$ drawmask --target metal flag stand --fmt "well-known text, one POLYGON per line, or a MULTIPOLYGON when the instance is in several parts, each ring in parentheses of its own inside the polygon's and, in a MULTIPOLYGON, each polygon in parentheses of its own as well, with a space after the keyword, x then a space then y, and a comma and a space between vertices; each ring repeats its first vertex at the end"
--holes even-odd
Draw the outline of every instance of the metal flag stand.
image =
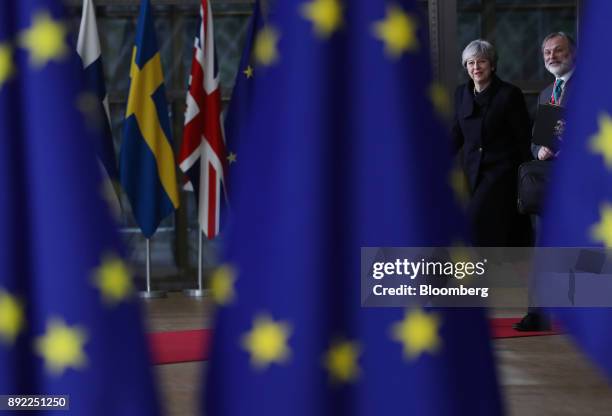
POLYGON ((199 239, 198 237, 198 285, 197 289, 188 289, 184 291, 185 295, 190 297, 199 298, 204 297, 207 293, 207 291, 203 289, 202 262, 203 238, 203 233, 200 227, 198 230, 199 239))
POLYGON ((151 271, 150 262, 151 264, 150 257, 150 240, 148 237, 146 240, 146 291, 142 292, 143 291, 139 292, 139 297, 144 299, 163 298, 167 296, 166 292, 162 291, 151 291, 151 271))

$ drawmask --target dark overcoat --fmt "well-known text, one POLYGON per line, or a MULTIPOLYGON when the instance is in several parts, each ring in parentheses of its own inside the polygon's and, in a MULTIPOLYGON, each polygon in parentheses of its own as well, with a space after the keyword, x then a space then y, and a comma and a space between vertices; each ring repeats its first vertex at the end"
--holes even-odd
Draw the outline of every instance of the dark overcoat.
POLYGON ((455 114, 452 132, 453 147, 454 153, 462 148, 462 164, 468 180, 471 196, 468 208, 468 215, 472 225, 473 241, 476 246, 525 246, 531 244, 531 229, 529 218, 517 212, 517 172, 520 164, 530 159, 531 124, 523 95, 519 88, 503 81, 494 75, 492 82, 482 93, 474 94, 474 86, 472 81, 457 88, 455 95, 455 114))

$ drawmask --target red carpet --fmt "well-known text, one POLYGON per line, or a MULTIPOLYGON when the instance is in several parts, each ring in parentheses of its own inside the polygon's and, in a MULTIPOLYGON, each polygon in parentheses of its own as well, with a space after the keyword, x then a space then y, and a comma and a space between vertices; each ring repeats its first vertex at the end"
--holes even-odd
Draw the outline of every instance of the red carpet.
POLYGON ((171 332, 158 332, 148 334, 150 347, 152 355, 153 365, 197 361, 204 361, 208 359, 212 340, 212 331, 208 329, 200 330, 175 331, 171 332))
POLYGON ((491 331, 493 340, 494 339, 537 336, 552 335, 560 334, 561 333, 558 328, 554 328, 554 330, 550 331, 519 332, 512 328, 512 324, 519 322, 521 318, 496 318, 490 320, 491 331))
MULTIPOLYGON (((165 332, 158 332, 149 334, 149 340, 154 365, 198 361, 203 361, 208 360, 212 338, 212 330, 208 329, 165 332)), ((558 330, 542 332, 520 332, 516 331, 512 328, 512 324, 518 322, 521 318, 497 318, 490 320, 491 330, 493 339, 550 335, 560 334, 558 330)))

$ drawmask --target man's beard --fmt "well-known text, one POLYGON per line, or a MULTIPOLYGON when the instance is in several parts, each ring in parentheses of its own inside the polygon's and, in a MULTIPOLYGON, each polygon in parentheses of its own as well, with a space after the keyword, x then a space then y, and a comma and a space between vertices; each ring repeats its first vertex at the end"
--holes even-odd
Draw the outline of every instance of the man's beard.
POLYGON ((546 69, 552 74, 556 77, 559 77, 564 75, 570 71, 572 67, 571 62, 567 61, 564 61, 559 63, 555 65, 546 65, 546 69))

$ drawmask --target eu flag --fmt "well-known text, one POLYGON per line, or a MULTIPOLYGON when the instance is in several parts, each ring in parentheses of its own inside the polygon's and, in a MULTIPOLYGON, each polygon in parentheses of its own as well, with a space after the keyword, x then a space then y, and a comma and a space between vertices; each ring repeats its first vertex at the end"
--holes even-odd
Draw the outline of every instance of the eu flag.
POLYGON ((84 92, 80 62, 73 46, 68 43, 68 27, 59 0, 24 0, 16 2, 2 2, 0 8, 0 203, 0 390, 4 394, 24 394, 69 395, 71 413, 79 415, 156 415, 157 406, 143 330, 129 272, 123 260, 116 227, 113 222, 92 144, 100 132, 92 130, 87 120, 92 114, 78 105, 84 92))
POLYGON ((251 106, 255 76, 257 76, 256 66, 252 54, 254 40, 257 33, 260 31, 264 24, 260 1, 256 0, 253 6, 253 13, 250 19, 242 55, 237 72, 230 102, 226 112, 225 121, 224 125, 227 145, 229 150, 228 160, 231 168, 238 162, 238 157, 239 139, 243 134, 242 130, 246 124, 246 119, 252 110, 251 106))
MULTIPOLYGON (((573 76, 572 95, 569 102, 567 123, 561 152, 557 160, 548 203, 548 210, 543 219, 542 245, 552 247, 612 247, 612 96, 601 88, 602 81, 608 78, 607 69, 612 62, 612 54, 600 51, 601 39, 607 38, 609 31, 609 22, 612 17, 612 4, 608 2, 590 2, 585 7, 584 22, 581 26, 580 47, 578 53, 578 67, 573 76)), ((612 309, 571 308, 556 311, 559 317, 582 348, 593 359, 612 377, 611 337, 612 309)))
POLYGON ((161 62, 149 0, 142 0, 138 21, 130 74, 130 84, 120 156, 120 177, 122 186, 129 199, 135 219, 146 238, 150 238, 155 232, 161 221, 179 207, 178 189, 176 179, 175 164, 161 62))
POLYGON ((205 394, 207 414, 229 416, 251 414, 282 415, 380 415, 403 414, 426 415, 497 415, 501 408, 490 348, 488 328, 481 310, 368 309, 360 307, 360 247, 396 246, 448 246, 461 234, 461 219, 450 185, 450 144, 432 102, 440 102, 440 91, 432 82, 426 36, 427 23, 421 18, 415 1, 380 2, 368 0, 288 0, 276 3, 265 26, 257 32, 253 46, 256 73, 251 114, 239 139, 242 156, 233 180, 235 217, 228 236, 227 263, 211 277, 211 292, 220 305, 205 394))

